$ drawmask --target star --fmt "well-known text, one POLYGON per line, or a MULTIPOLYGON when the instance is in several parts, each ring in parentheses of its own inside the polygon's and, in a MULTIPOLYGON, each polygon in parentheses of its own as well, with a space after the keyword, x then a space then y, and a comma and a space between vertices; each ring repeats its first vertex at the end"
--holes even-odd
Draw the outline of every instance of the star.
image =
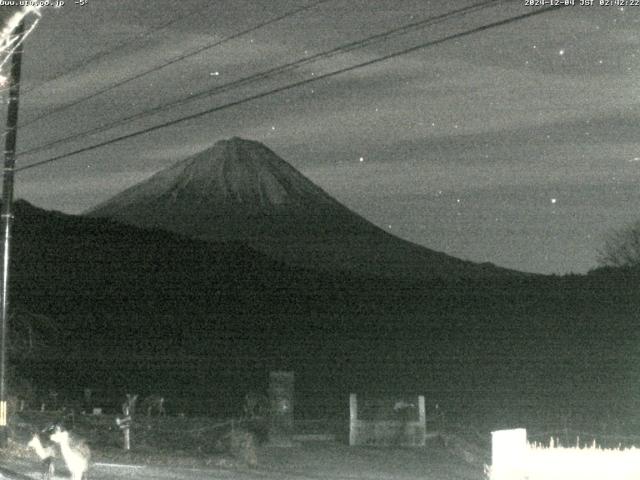
POLYGON ((359 162, 364 162, 364 157, 360 157, 359 160, 359 162))
POLYGON ((560 57, 561 56, 564 56, 565 52, 565 50, 564 49, 560 49, 558 53, 560 57))
POLYGON ((551 200, 550 200, 552 204, 556 204, 557 200, 556 198, 551 198, 551 200))

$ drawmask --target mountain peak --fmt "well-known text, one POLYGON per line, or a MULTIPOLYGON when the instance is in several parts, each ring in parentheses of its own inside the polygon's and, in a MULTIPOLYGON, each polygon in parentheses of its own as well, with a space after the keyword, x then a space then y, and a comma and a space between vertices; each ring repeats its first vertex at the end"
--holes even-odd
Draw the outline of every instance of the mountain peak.
POLYGON ((273 153, 265 145, 260 142, 246 139, 237 136, 217 141, 210 150, 216 150, 219 155, 229 157, 236 161, 245 161, 255 157, 258 154, 264 154, 268 152, 273 153))
POLYGON ((126 190, 88 212, 90 216, 107 217, 141 227, 160 228, 198 239, 221 241, 241 241, 281 262, 309 268, 351 271, 367 275, 435 277, 490 275, 500 270, 473 264, 402 240, 387 233, 339 203, 263 144, 237 137, 215 142, 212 147, 157 173, 147 180, 126 190))
POLYGON ((234 137, 217 142, 212 148, 192 157, 186 161, 184 170, 176 179, 173 195, 190 197, 194 195, 202 200, 218 205, 224 204, 228 205, 241 204, 246 207, 262 209, 285 204, 304 204, 318 200, 319 191, 295 170, 264 145, 258 142, 234 137))
POLYGON ((110 216, 129 209, 129 205, 160 201, 166 205, 190 203, 199 208, 246 210, 254 213, 268 211, 285 206, 305 207, 312 204, 330 204, 337 203, 330 196, 307 179, 262 143, 235 136, 229 139, 218 141, 210 148, 157 173, 146 181, 131 188, 91 210, 88 214, 100 216, 110 216))
POLYGON ((228 139, 219 140, 216 144, 222 144, 220 145, 228 144, 251 145, 255 145, 260 146, 266 148, 261 142, 256 141, 247 139, 237 136, 233 136, 228 139))

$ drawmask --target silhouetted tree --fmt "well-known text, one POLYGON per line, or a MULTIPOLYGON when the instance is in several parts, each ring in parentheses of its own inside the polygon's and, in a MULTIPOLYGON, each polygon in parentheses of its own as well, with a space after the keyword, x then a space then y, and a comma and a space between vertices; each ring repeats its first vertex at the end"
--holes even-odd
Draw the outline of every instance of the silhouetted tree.
POLYGON ((640 266, 640 221, 611 232, 606 239, 602 248, 598 250, 598 262, 601 266, 608 267, 635 267, 640 266))

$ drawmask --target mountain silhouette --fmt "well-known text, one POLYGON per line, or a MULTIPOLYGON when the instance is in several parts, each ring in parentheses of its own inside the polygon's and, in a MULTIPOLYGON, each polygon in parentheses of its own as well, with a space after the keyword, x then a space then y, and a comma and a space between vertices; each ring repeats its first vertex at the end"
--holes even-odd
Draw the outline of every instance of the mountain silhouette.
POLYGON ((159 228, 197 239, 213 241, 240 241, 273 258, 291 265, 321 270, 350 272, 365 275, 400 277, 471 277, 500 275, 514 272, 487 264, 476 264, 419 246, 391 235, 341 204, 261 143, 235 137, 215 143, 213 147, 175 164, 86 212, 87 216, 111 218, 124 223, 146 228, 159 228))
MULTIPOLYGON (((21 200, 15 203, 11 266, 11 305, 33 316, 29 330, 48 347, 32 358, 25 358, 16 365, 24 375, 45 386, 63 384, 77 392, 77 385, 103 385, 113 392, 126 385, 175 392, 196 398, 206 413, 211 406, 200 399, 220 397, 210 391, 244 391, 275 369, 295 370, 300 391, 329 390, 339 400, 343 388, 368 388, 377 384, 399 391, 428 388, 453 393, 445 401, 467 405, 481 397, 491 405, 525 400, 525 408, 531 409, 531 398, 548 399, 557 407, 558 398, 586 400, 586 408, 596 407, 635 398, 633 378, 637 378, 637 336, 632 335, 638 309, 637 273, 604 271, 587 276, 505 276, 462 280, 377 278, 294 268, 273 260, 239 242, 221 243, 193 239, 159 229, 144 229, 103 218, 91 218, 41 210, 21 200)), ((308 411, 313 411, 316 395, 309 395, 308 411)))

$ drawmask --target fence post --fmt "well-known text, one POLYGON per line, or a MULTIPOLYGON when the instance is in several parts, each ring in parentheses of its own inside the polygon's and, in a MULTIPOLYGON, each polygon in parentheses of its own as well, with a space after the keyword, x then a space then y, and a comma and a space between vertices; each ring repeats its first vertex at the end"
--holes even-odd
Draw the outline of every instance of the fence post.
POLYGON ((123 446, 124 450, 129 451, 130 449, 130 429, 132 418, 130 414, 129 407, 125 406, 123 410, 124 417, 117 417, 115 420, 117 425, 123 432, 123 446))

